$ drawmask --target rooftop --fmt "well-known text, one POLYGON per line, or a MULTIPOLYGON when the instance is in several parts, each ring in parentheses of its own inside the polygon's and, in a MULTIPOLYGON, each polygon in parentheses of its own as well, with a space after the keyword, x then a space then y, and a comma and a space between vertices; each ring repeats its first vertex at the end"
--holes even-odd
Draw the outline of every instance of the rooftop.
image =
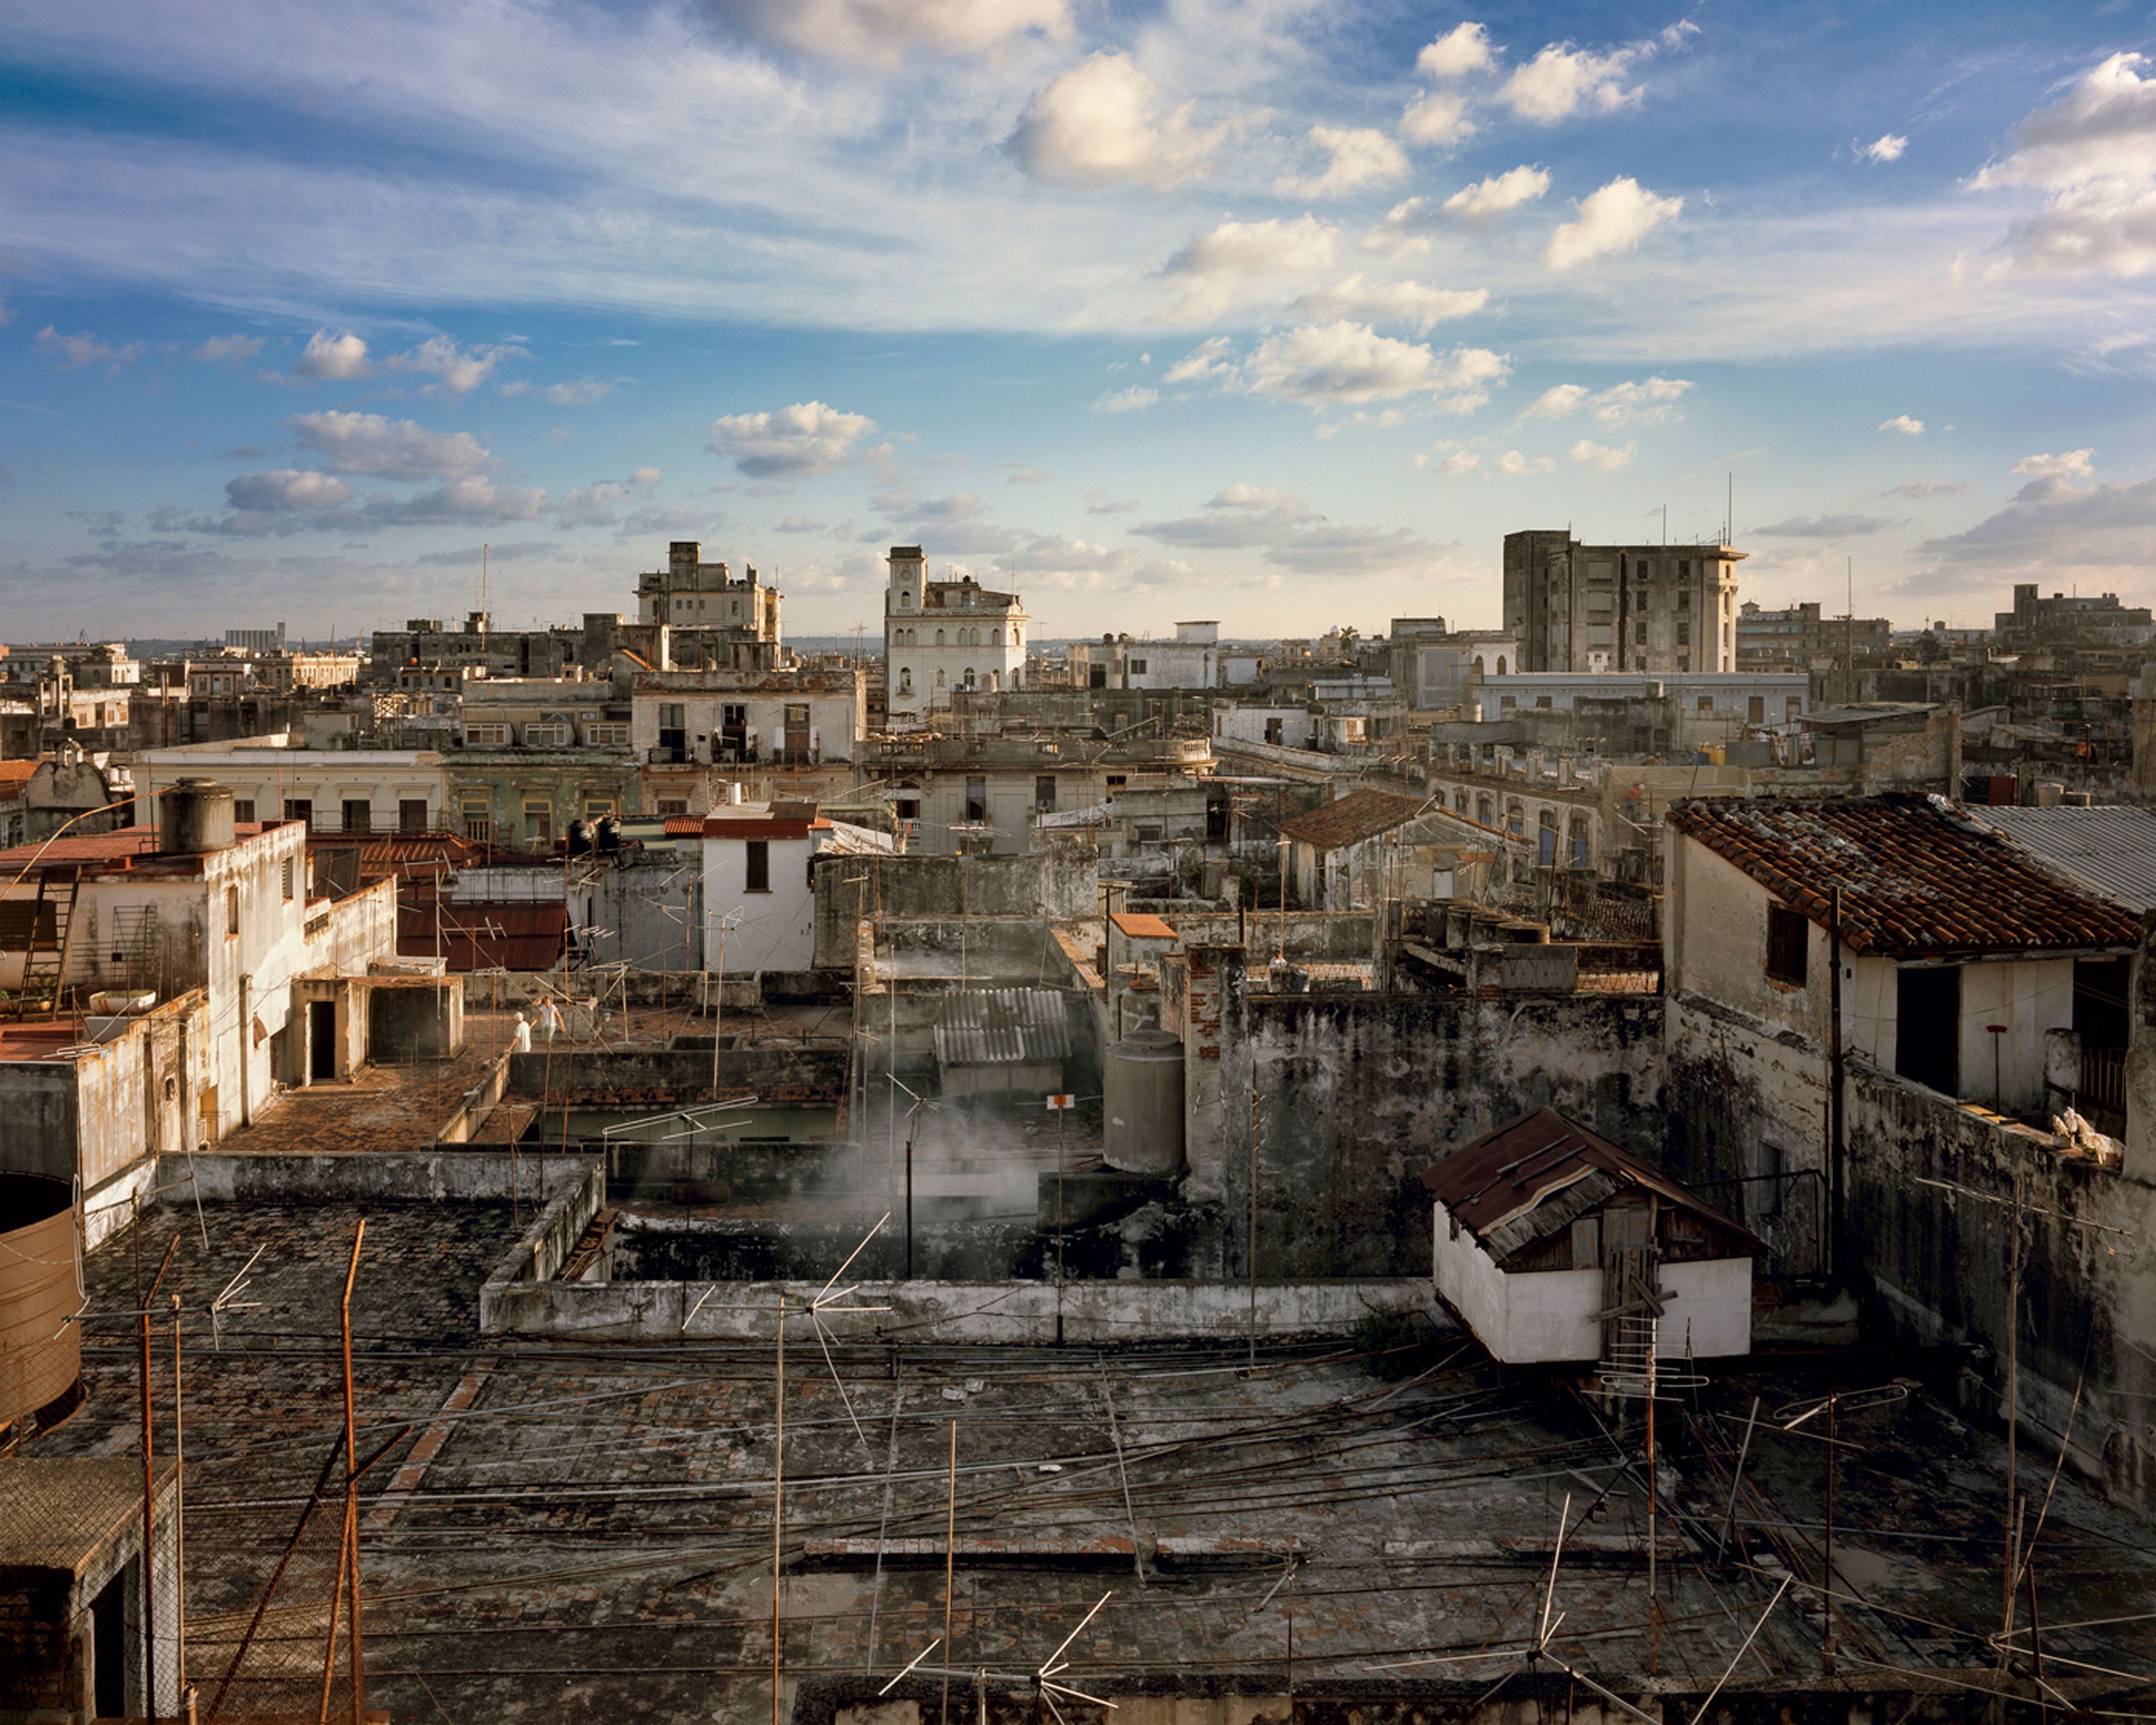
POLYGON ((1291 817, 1278 823, 1279 833, 1323 851, 1349 846, 1414 819, 1426 807, 1425 800, 1366 788, 1354 790, 1308 813, 1291 817))
POLYGON ((1119 932, 1128 937, 1137 939, 1174 940, 1178 938, 1177 931, 1163 918, 1153 913, 1111 912, 1111 919, 1119 932))
POLYGON ((1671 826, 1715 852, 1807 918, 1831 927, 1838 913, 1841 938, 1854 952, 1902 958, 1984 953, 2130 948, 2139 942, 2138 916, 2113 901, 2077 889, 1998 832, 1942 798, 1892 792, 1876 798, 1810 801, 1733 798, 1674 800, 1666 811, 1671 826))
POLYGON ((2052 808, 1987 807, 1972 814, 2096 891, 2144 911, 2156 907, 2156 813, 2129 805, 2052 808))

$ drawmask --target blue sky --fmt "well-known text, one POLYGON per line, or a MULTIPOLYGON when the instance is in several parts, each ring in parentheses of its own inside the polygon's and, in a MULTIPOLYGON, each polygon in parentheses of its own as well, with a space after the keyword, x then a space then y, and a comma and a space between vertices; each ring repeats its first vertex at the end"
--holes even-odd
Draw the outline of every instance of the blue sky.
POLYGON ((1840 602, 1852 562, 1860 612, 1984 622, 2017 579, 2156 601, 2156 18, 2143 7, 1866 4, 1452 7, 1335 0, 697 0, 697 3, 11 0, 0 53, 0 568, 10 635, 189 634, 281 620, 316 639, 475 603, 480 546, 492 545, 491 606, 504 624, 633 608, 634 577, 681 536, 776 578, 796 634, 879 628, 881 550, 900 542, 1022 592, 1044 634, 1158 630, 1194 615, 1258 636, 1430 614, 1493 624, 1502 533, 1565 524, 1599 540, 1718 535, 1732 475, 1745 598, 1840 602))

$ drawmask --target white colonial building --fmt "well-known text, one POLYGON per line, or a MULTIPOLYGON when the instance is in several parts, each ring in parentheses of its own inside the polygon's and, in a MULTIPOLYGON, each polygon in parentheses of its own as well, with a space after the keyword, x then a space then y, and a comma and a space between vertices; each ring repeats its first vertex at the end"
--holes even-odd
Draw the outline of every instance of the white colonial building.
POLYGON ((1017 689, 1024 686, 1027 617, 1016 594, 984 589, 972 576, 958 581, 929 582, 924 552, 918 547, 891 547, 886 614, 886 712, 893 725, 924 724, 934 711, 949 709, 954 688, 1017 689))

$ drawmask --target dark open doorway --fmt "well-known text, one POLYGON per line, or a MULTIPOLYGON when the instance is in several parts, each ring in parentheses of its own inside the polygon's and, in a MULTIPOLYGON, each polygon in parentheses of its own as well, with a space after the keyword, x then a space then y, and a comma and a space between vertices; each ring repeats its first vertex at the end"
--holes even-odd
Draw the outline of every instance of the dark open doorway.
POLYGON ((124 1569, 108 1582, 92 1602, 92 1675, 95 1712, 100 1718, 116 1719, 126 1717, 126 1573, 124 1569))
POLYGON ((334 1002, 317 1000, 308 1003, 309 1076, 311 1082, 333 1080, 336 1075, 336 1015, 334 1002))
POLYGON ((1896 1072, 1948 1096, 1958 1096, 1958 1047, 1960 1030, 1960 970, 1951 966, 1897 969, 1898 990, 1896 1072))

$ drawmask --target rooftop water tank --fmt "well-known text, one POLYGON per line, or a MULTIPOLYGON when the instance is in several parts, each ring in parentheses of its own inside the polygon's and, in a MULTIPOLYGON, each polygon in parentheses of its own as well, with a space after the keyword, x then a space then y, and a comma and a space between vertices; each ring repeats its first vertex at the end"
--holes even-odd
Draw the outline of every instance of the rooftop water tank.
POLYGON ((192 855, 231 849, 235 843, 234 793, 231 788, 203 779, 189 778, 178 781, 161 795, 158 813, 158 850, 164 855, 192 855))
POLYGON ((1179 1173, 1184 1157, 1184 1050, 1178 1036, 1161 1029, 1143 1029, 1110 1045, 1105 1064, 1103 1158, 1110 1168, 1168 1178, 1179 1173))
POLYGON ((72 1189, 66 1182, 33 1174, 0 1173, 0 1434, 14 1426, 52 1424, 80 1399, 80 1326, 70 1321, 80 1303, 72 1189))

